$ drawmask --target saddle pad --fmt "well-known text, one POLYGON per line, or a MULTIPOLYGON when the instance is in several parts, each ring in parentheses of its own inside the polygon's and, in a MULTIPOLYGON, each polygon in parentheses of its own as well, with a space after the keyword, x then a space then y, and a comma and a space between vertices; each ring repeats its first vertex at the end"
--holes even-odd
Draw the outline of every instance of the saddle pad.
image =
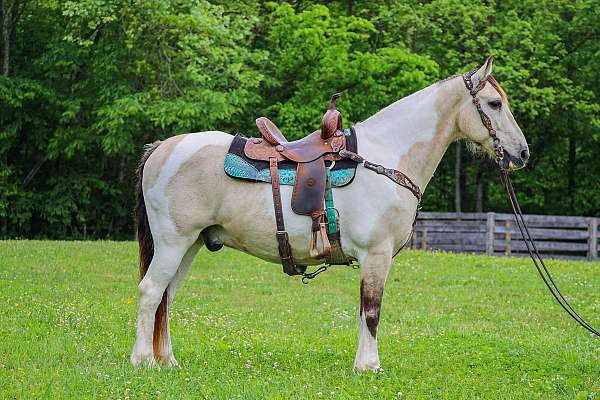
MULTIPOLYGON (((241 134, 237 134, 234 138, 224 161, 224 170, 227 175, 234 178, 260 182, 271 183, 271 179, 268 161, 260 161, 247 158, 244 153, 244 147, 248 138, 241 134)), ((342 187, 351 183, 354 178, 357 164, 353 161, 348 159, 337 161, 331 171, 331 182, 333 187, 342 187)), ((292 186, 296 184, 296 173, 297 163, 285 160, 279 163, 279 180, 281 185, 290 185, 292 186)), ((344 134, 346 137, 346 146, 349 151, 357 153, 357 143, 356 136, 353 129, 345 129, 344 134)))

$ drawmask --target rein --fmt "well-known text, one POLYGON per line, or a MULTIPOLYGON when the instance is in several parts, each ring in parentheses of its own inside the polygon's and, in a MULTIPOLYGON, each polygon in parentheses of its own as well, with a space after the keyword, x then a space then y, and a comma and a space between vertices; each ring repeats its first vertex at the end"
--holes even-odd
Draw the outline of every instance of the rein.
POLYGON ((527 247, 528 252, 537 270, 545 284, 548 288, 553 296, 562 308, 576 321, 584 328, 594 335, 600 337, 600 332, 593 327, 582 317, 577 313, 565 298, 559 289, 541 257, 525 223, 524 217, 516 196, 512 183, 506 170, 502 169, 500 170, 502 182, 505 186, 510 199, 514 215, 522 237, 527 247))
POLYGON ((473 102, 480 116, 482 122, 493 141, 494 151, 499 168, 502 182, 506 189, 508 194, 515 219, 524 242, 525 242, 529 255, 546 286, 559 304, 576 322, 588 331, 598 337, 600 337, 600 332, 591 325, 582 317, 576 312, 561 292, 555 282, 538 250, 531 236, 527 226, 519 203, 507 170, 501 165, 504 157, 504 151, 488 116, 483 110, 479 101, 476 97, 477 93, 482 90, 485 85, 486 81, 481 81, 475 89, 471 79, 476 70, 464 73, 463 78, 466 87, 473 98, 473 102))

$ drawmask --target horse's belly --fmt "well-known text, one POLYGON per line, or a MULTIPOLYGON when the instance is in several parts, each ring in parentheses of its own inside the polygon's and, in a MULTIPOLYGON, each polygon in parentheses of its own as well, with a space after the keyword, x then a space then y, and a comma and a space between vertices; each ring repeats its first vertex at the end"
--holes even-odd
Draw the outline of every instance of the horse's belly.
MULTIPOLYGON (((280 263, 279 257, 271 186, 263 183, 255 183, 239 181, 228 178, 227 186, 228 190, 221 204, 219 213, 218 236, 224 245, 243 251, 265 260, 280 263)), ((309 254, 311 237, 311 217, 295 214, 291 209, 291 199, 292 187, 286 186, 281 188, 284 219, 295 261, 300 264, 311 265, 318 264, 323 261, 312 259, 309 254)))

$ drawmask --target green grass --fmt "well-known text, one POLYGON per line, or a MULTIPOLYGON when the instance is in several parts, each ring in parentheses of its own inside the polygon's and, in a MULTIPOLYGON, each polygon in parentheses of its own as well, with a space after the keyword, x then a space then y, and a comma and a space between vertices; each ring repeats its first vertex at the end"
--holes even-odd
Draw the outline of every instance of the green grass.
MULTIPOLYGON (((181 370, 134 370, 128 363, 134 336, 137 294, 137 249, 135 243, 10 241, 0 244, 0 398, 87 399, 159 399, 368 398, 529 399, 600 399, 600 341, 590 336, 555 305, 529 260, 406 251, 397 257, 386 288, 378 337, 383 373, 354 374, 352 368, 357 339, 358 271, 336 266, 306 286, 284 275, 280 267, 228 249, 216 254, 200 252, 173 305, 172 331, 176 357, 182 366, 181 370)), ((600 263, 551 261, 551 266, 561 287, 576 308, 596 326, 600 325, 600 263)))

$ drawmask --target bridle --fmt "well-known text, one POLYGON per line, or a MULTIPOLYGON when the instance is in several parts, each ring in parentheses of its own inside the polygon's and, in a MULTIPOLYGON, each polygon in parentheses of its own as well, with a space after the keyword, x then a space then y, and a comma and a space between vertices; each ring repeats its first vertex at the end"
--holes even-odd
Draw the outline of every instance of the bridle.
POLYGON ((502 162, 504 155, 504 150, 496 134, 489 117, 483 110, 479 100, 476 96, 485 86, 487 80, 481 80, 475 88, 471 79, 476 70, 463 74, 463 80, 467 89, 472 97, 472 101, 478 112, 481 120, 493 141, 495 157, 496 162, 500 170, 501 179, 507 191, 516 222, 531 259, 545 284, 561 307, 576 321, 584 328, 596 336, 600 338, 600 332, 591 325, 582 317, 577 313, 565 298, 557 286, 538 250, 531 236, 518 201, 507 169, 503 167, 502 162))
POLYGON ((487 80, 481 80, 475 88, 471 79, 471 78, 477 71, 477 69, 474 70, 463 74, 463 80, 467 89, 472 97, 472 101, 478 112, 481 120, 484 126, 488 131, 490 137, 492 138, 496 162, 502 169, 501 162, 504 157, 504 150, 497 135, 495 130, 492 125, 491 119, 489 117, 483 110, 479 100, 476 96, 485 86, 487 80))

